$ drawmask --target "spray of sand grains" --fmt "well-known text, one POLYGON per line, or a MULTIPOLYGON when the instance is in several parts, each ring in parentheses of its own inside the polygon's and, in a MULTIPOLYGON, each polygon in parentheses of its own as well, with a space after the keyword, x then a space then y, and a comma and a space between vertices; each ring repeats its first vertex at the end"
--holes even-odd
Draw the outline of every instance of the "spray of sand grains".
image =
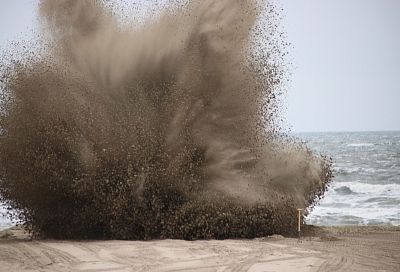
POLYGON ((284 67, 279 63, 282 53, 277 40, 273 38, 277 22, 273 19, 274 7, 271 3, 247 0, 208 0, 174 4, 139 25, 121 25, 102 1, 46 0, 40 2, 40 13, 43 30, 42 54, 2 67, 2 98, 0 150, 0 193, 3 201, 10 205, 29 229, 35 233, 57 238, 102 238, 143 239, 165 237, 190 239, 203 238, 255 237, 275 233, 289 234, 296 230, 296 208, 313 206, 317 196, 322 196, 331 177, 329 160, 312 154, 306 147, 281 134, 277 119, 280 110, 277 98, 284 75, 284 67), (267 18, 260 24, 257 20, 261 10, 267 10, 267 18), (260 33, 268 33, 260 39, 260 33))

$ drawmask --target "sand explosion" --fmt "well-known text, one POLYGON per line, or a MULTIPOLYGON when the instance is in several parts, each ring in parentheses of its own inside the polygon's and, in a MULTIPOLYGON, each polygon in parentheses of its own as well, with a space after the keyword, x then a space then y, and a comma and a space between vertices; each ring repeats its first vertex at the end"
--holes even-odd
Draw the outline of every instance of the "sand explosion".
POLYGON ((267 19, 261 26, 254 27, 261 7, 273 10, 273 4, 239 0, 208 0, 180 5, 173 5, 142 25, 133 27, 122 26, 101 1, 46 0, 39 3, 44 32, 43 54, 3 67, 0 155, 0 195, 34 233, 57 238, 115 238, 124 239, 179 238, 191 239, 204 238, 255 237, 274 233, 289 234, 295 231, 295 208, 313 205, 317 196, 322 196, 331 177, 330 164, 324 157, 313 155, 305 146, 283 136, 276 121, 279 110, 276 95, 284 75, 282 67, 275 61, 281 54, 274 39, 267 40, 265 48, 255 48, 257 35, 261 30, 273 33, 275 21, 267 19))

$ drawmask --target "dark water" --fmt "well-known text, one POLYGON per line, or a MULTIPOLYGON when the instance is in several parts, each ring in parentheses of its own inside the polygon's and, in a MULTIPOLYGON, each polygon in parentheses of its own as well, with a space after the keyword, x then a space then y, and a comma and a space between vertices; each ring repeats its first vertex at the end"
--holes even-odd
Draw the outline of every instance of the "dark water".
POLYGON ((325 197, 307 219, 309 223, 320 225, 332 225, 353 224, 357 225, 382 224, 400 225, 400 132, 342 132, 340 133, 303 133, 296 135, 307 141, 309 146, 316 151, 323 152, 332 156, 334 160, 334 167, 335 177, 325 197))

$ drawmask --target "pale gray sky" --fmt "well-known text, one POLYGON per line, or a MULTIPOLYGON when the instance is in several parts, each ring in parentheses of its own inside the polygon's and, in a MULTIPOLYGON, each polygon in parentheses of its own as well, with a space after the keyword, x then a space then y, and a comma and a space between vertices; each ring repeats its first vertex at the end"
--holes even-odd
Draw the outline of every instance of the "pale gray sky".
MULTIPOLYGON (((285 18, 282 23, 287 32, 288 40, 293 44, 289 54, 293 64, 292 76, 286 100, 288 125, 295 131, 323 131, 400 130, 400 0, 279 0, 280 4, 284 9, 285 18)), ((36 0, 0 0, 0 51, 5 50, 13 40, 28 39, 32 36, 31 30, 37 28, 36 11, 36 0)))
POLYGON ((285 11, 285 18, 283 22, 289 39, 292 43, 291 57, 295 66, 289 91, 287 103, 287 117, 294 131, 391 130, 400 130, 400 0, 280 0, 281 4, 285 11))

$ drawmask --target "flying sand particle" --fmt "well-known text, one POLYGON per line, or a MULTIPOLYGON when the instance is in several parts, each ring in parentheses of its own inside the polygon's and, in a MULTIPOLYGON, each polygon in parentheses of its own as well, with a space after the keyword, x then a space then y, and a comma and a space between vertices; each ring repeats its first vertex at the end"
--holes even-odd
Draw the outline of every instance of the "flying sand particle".
POLYGON ((274 6, 267 2, 220 0, 197 1, 168 8, 137 26, 122 26, 101 1, 47 0, 40 2, 40 14, 44 32, 43 53, 29 58, 25 62, 4 66, 0 72, 6 77, 1 86, 3 99, 2 104, 0 148, 0 196, 34 234, 57 238, 108 238, 131 239, 170 238, 198 239, 203 238, 255 237, 273 234, 296 234, 296 208, 306 208, 313 205, 317 197, 321 197, 331 177, 330 160, 312 153, 304 146, 280 132, 278 99, 285 73, 280 60, 283 54, 278 41, 272 38, 277 29, 274 6), (269 11, 270 18, 256 24, 262 7, 269 11), (263 48, 258 47, 257 37, 263 33, 270 33, 263 48))

